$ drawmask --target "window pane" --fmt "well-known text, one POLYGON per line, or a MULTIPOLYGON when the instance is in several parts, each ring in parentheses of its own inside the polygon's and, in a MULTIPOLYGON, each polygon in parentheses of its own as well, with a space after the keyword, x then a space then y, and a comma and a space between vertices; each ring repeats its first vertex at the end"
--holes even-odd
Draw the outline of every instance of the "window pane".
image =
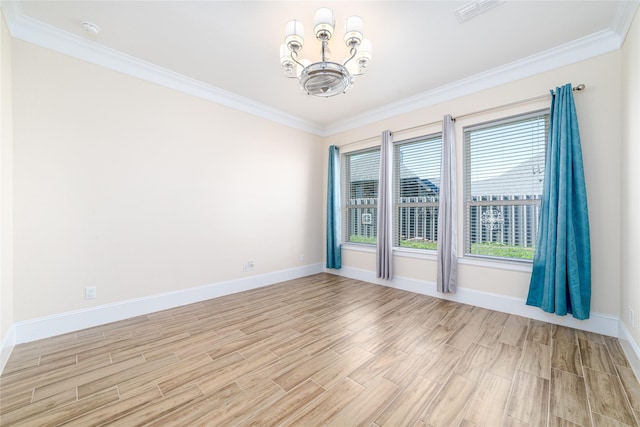
POLYGON ((539 210, 539 204, 501 205, 479 204, 469 207, 470 250, 471 254, 521 259, 532 259, 535 251, 535 242, 539 210))
POLYGON ((541 194, 544 172, 546 129, 546 122, 545 117, 537 117, 533 119, 500 125, 468 132, 466 136, 468 140, 469 164, 471 192, 472 196, 503 194, 520 195, 541 194))
POLYGON ((466 254, 529 260, 533 258, 537 236, 537 226, 544 175, 546 138, 548 126, 548 112, 527 115, 464 129, 465 144, 466 186, 465 190, 466 216, 466 254))
POLYGON ((437 250, 437 227, 438 199, 441 159, 441 150, 442 142, 440 134, 434 136, 424 137, 394 144, 394 170, 395 220, 395 234, 396 244, 402 247, 431 250, 437 250))
POLYGON ((348 208, 348 230, 349 242, 355 243, 376 244, 377 228, 377 208, 374 206, 360 205, 362 206, 348 208))
POLYGON ((376 244, 377 222, 377 204, 380 155, 379 149, 375 149, 346 154, 344 158, 344 189, 343 194, 345 194, 344 212, 346 241, 354 243, 376 244))

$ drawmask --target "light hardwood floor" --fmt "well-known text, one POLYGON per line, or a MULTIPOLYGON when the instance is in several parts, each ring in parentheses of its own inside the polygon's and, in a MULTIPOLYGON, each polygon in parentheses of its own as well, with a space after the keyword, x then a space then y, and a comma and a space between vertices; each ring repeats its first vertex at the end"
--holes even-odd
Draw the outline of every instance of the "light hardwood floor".
POLYGON ((133 425, 174 426, 263 425, 410 426, 637 426, 640 412, 640 387, 624 355, 617 339, 331 275, 321 274, 17 346, 0 379, 0 425, 54 426, 133 425))

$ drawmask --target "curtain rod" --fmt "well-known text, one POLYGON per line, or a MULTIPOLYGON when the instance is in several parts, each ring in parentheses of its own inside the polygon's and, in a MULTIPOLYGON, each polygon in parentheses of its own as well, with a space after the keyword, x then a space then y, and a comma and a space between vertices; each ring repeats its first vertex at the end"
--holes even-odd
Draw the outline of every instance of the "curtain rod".
MULTIPOLYGON (((469 117, 475 115, 492 111, 498 110, 517 105, 531 102, 542 99, 550 95, 551 94, 546 94, 505 104, 457 116, 452 120, 456 121, 456 119, 469 117)), ((405 128, 392 132, 392 134, 406 132, 424 127, 428 127, 437 124, 442 123, 442 120, 439 120, 406 128, 405 128)), ((340 148, 380 138, 380 134, 375 136, 365 138, 342 145, 340 148)), ((587 85, 583 84, 578 84, 577 86, 572 88, 572 90, 577 92, 585 90, 587 85)))
MULTIPOLYGON (((475 115, 502 109, 513 106, 527 103, 531 102, 545 98, 551 94, 553 94, 553 91, 549 94, 541 95, 534 97, 505 104, 477 111, 457 116, 453 120, 455 121, 456 119, 469 117, 475 115)), ((580 84, 573 88, 572 87, 572 91, 581 91, 586 89, 586 86, 584 84, 580 84)))

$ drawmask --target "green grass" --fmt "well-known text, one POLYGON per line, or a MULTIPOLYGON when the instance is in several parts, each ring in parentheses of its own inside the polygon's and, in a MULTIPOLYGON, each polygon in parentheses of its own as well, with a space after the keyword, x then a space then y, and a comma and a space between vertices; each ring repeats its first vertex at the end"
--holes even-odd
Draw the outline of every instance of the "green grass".
POLYGON ((437 242, 433 241, 422 241, 404 240, 400 240, 400 247, 410 248, 414 249, 433 250, 437 250, 437 242))
POLYGON ((376 237, 371 237, 355 235, 351 235, 348 242, 355 243, 370 244, 375 245, 377 240, 376 237))
MULTIPOLYGON (((402 240, 400 243, 400 247, 411 248, 416 249, 437 250, 437 242, 431 241, 424 241, 402 240)), ((352 235, 349 240, 349 242, 354 243, 368 244, 375 245, 376 243, 376 237, 368 237, 364 236, 352 235)))
POLYGON ((489 242, 491 243, 482 243, 472 244, 471 249, 472 254, 519 259, 533 259, 535 252, 535 247, 528 247, 510 246, 499 243, 489 242))
MULTIPOLYGON (((531 247, 526 247, 512 246, 492 242, 488 243, 482 243, 472 244, 471 251, 472 254, 517 259, 532 260, 535 253, 535 248, 531 247)), ((437 250, 437 242, 429 241, 402 240, 399 247, 427 250, 437 250)), ((376 245, 376 237, 371 237, 351 235, 349 242, 355 243, 376 245)))

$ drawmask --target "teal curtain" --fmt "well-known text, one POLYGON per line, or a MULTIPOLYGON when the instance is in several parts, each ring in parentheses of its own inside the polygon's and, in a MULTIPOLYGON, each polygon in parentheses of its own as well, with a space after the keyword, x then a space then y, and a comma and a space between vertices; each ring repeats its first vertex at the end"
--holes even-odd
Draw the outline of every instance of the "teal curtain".
POLYGON ((533 262, 533 268, 527 301, 528 305, 536 306, 547 312, 563 315, 570 313, 577 319, 588 319, 590 314, 591 279, 590 235, 582 155, 578 124, 571 85, 569 84, 552 91, 552 99, 544 181, 537 246, 533 262))
POLYGON ((326 268, 341 269, 341 242, 340 235, 341 231, 340 210, 340 187, 339 148, 333 145, 329 147, 328 172, 327 209, 326 238, 326 268))

